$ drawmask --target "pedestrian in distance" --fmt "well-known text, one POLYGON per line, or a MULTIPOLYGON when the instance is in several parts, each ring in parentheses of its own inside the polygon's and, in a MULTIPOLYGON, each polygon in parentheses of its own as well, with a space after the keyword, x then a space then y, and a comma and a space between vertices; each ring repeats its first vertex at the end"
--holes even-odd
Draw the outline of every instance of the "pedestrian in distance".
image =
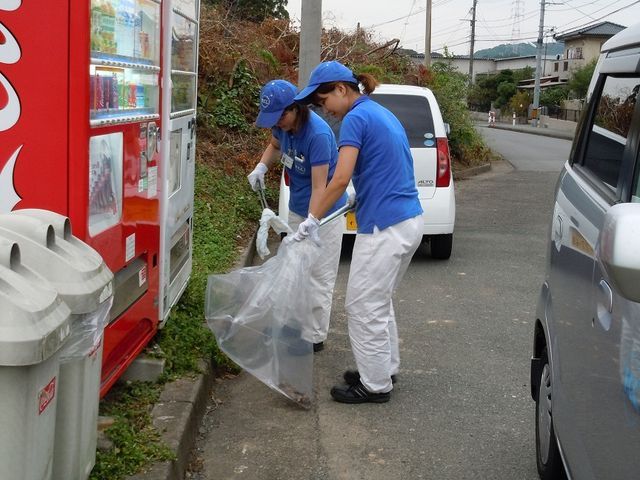
POLYGON ((405 131, 398 119, 388 110, 368 97, 378 84, 370 74, 355 75, 349 68, 336 61, 320 63, 311 73, 309 84, 294 98, 301 104, 314 104, 323 108, 325 112, 342 120, 339 138, 338 164, 331 180, 319 199, 311 206, 307 219, 300 224, 293 239, 300 240, 315 235, 319 221, 343 195, 351 180, 355 189, 357 232, 354 244, 345 301, 350 342, 358 370, 347 370, 343 376, 346 384, 333 387, 330 392, 334 400, 345 403, 388 402, 400 363, 396 322, 392 296, 422 238, 423 218, 414 176, 412 156, 405 131))
MULTIPOLYGON (((254 191, 264 187, 264 177, 270 167, 280 161, 288 173, 290 191, 288 225, 295 231, 307 217, 310 210, 316 207, 335 171, 338 153, 335 137, 331 129, 323 119, 306 106, 293 102, 298 89, 291 83, 284 80, 273 80, 264 85, 260 94, 260 110, 256 120, 256 126, 271 129, 272 136, 257 165, 248 176, 248 180, 254 191)), ((314 263, 310 278, 312 319, 299 319, 311 323, 312 338, 303 339, 313 343, 314 353, 322 350, 328 333, 334 287, 338 269, 342 238, 342 225, 338 221, 329 223, 313 234, 312 239, 321 250, 318 260, 314 263)), ((337 197, 327 211, 331 212, 346 204, 347 194, 337 197)))

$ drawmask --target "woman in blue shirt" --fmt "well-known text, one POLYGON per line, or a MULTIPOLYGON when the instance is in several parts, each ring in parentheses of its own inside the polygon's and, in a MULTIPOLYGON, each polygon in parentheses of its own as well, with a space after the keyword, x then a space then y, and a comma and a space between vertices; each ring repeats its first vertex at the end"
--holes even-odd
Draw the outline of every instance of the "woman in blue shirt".
POLYGON ((341 119, 338 163, 331 182, 310 208, 307 219, 301 223, 294 238, 299 239, 314 235, 319 222, 352 180, 356 193, 356 218, 358 229, 353 251, 345 302, 351 345, 358 370, 347 370, 344 375, 346 385, 332 388, 331 393, 334 400, 345 403, 388 402, 400 364, 397 331, 392 296, 422 238, 423 220, 413 170, 413 162, 406 134, 398 119, 389 111, 368 97, 378 84, 369 74, 356 75, 347 67, 336 61, 320 63, 313 71, 308 85, 294 99, 304 105, 311 103, 322 107, 325 112, 341 119), (363 87, 364 95, 360 91, 359 84, 363 87))
MULTIPOLYGON (((288 222, 294 232, 307 216, 311 208, 315 208, 335 170, 338 153, 334 134, 325 121, 307 107, 293 102, 298 89, 292 84, 284 80, 275 80, 268 83, 262 88, 260 98, 260 111, 256 121, 257 126, 271 129, 272 137, 259 162, 247 179, 255 191, 259 185, 264 188, 264 176, 270 166, 280 160, 289 175, 290 194, 288 222)), ((310 279, 312 316, 310 320, 313 338, 303 339, 313 343, 314 352, 322 350, 328 333, 334 285, 338 269, 343 229, 338 221, 329 223, 317 232, 315 239, 321 250, 318 261, 314 264, 310 279)), ((331 212, 346 204, 347 195, 343 193, 337 197, 327 211, 331 212)))

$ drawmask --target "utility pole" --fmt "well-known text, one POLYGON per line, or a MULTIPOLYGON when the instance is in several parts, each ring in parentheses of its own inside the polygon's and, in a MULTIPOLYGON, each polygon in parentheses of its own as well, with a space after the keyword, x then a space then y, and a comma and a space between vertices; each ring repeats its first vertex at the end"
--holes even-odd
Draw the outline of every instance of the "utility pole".
POLYGON ((534 88, 534 96, 533 105, 534 113, 533 126, 538 127, 539 117, 540 85, 541 69, 541 60, 543 48, 544 28, 545 0, 540 0, 540 18, 539 29, 536 52, 536 66, 534 88))
POLYGON ((427 0, 426 13, 425 39, 424 67, 430 67, 431 61, 431 24, 432 4, 432 0, 427 0))
POLYGON ((471 27, 470 52, 469 57, 469 83, 472 84, 473 82, 473 74, 474 52, 475 34, 476 14, 477 0, 473 0, 472 14, 471 27))
POLYGON ((307 85, 312 70, 320 63, 321 45, 322 17, 322 0, 302 0, 301 5, 301 23, 298 74, 298 86, 302 88, 307 85))

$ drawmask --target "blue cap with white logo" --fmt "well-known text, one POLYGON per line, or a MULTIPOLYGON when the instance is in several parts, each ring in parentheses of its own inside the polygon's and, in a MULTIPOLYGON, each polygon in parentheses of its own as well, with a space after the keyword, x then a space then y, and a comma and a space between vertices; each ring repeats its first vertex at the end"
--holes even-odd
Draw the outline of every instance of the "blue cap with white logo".
POLYGON ((262 89, 260 95, 260 111, 255 122, 258 127, 271 128, 277 124, 285 109, 294 103, 294 98, 296 94, 297 90, 296 86, 285 80, 274 80, 267 83, 262 89))
POLYGON ((295 96, 295 101, 301 103, 309 103, 309 99, 315 92, 321 84, 342 81, 342 82, 359 83, 353 72, 348 67, 337 61, 327 61, 319 64, 312 72, 310 76, 309 83, 300 93, 295 96))

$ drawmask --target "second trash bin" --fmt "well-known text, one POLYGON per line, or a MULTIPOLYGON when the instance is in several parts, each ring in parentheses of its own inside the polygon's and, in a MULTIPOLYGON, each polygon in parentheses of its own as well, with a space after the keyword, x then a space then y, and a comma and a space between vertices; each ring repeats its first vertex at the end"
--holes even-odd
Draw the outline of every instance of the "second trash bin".
POLYGON ((21 248, 23 263, 46 279, 53 287, 71 310, 69 337, 60 352, 60 367, 52 479, 57 480, 86 480, 94 466, 97 438, 97 423, 101 372, 102 342, 103 332, 109 317, 113 291, 112 286, 113 275, 97 252, 72 235, 69 221, 66 217, 45 210, 19 210, 5 215, 0 215, 0 235, 17 243, 21 248))

